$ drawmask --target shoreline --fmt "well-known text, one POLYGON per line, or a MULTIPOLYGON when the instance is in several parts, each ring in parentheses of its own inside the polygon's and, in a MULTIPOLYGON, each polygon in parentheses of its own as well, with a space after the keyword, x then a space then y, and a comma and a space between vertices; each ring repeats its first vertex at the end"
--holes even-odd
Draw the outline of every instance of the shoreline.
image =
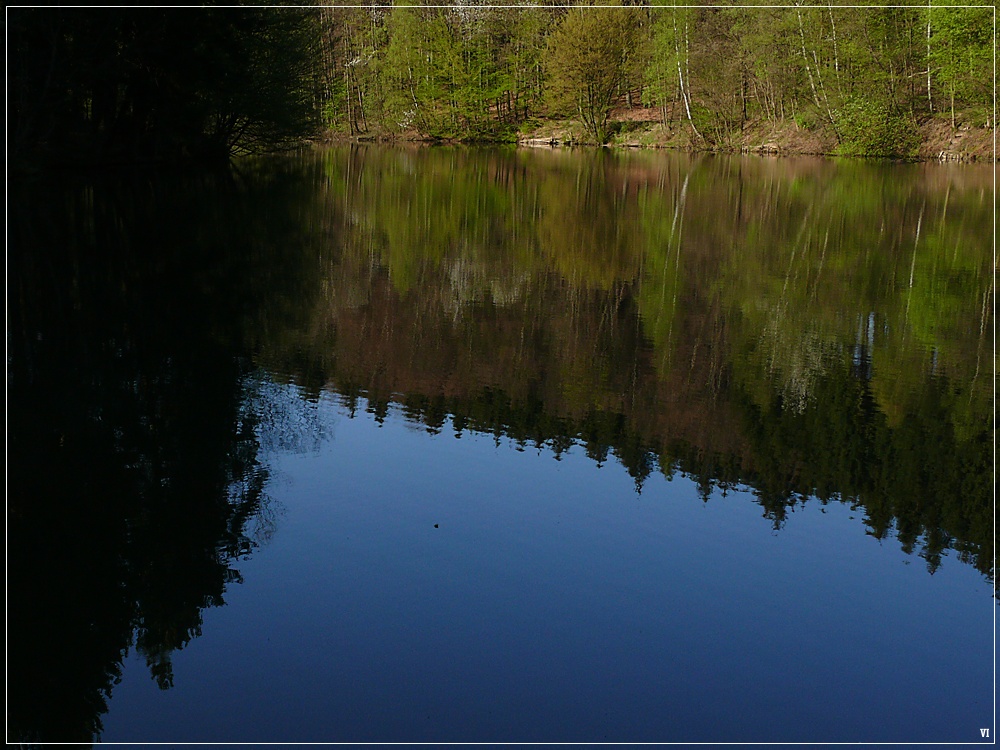
POLYGON ((977 164, 998 162, 995 150, 995 129, 959 124, 953 129, 950 124, 938 119, 928 119, 918 125, 919 146, 913 156, 905 158, 876 154, 838 154, 836 136, 821 129, 805 129, 790 121, 748 123, 744 129, 720 143, 710 143, 695 136, 685 123, 645 119, 642 109, 615 113, 612 119, 613 132, 607 143, 600 145, 587 138, 581 124, 571 120, 536 120, 509 139, 434 138, 415 131, 353 135, 330 133, 315 142, 326 145, 341 143, 415 143, 433 145, 510 145, 522 148, 558 148, 577 147, 682 151, 726 155, 785 156, 812 156, 825 158, 878 159, 897 161, 977 164))

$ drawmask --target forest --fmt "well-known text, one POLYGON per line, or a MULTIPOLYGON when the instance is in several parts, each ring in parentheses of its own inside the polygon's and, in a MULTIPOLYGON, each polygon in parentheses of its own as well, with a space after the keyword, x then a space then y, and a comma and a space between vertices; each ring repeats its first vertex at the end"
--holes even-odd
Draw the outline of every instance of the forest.
POLYGON ((992 127, 992 10, 937 4, 901 8, 804 6, 786 7, 671 6, 655 3, 629 6, 508 8, 495 7, 323 9, 326 122, 352 134, 376 134, 411 129, 430 136, 459 139, 510 139, 546 118, 575 119, 582 127, 584 142, 605 143, 634 118, 613 116, 636 108, 652 109, 660 123, 685 131, 693 148, 709 150, 739 143, 739 135, 755 125, 780 123, 833 136, 838 154, 910 156, 917 152, 920 124, 937 117, 951 126, 992 127))
POLYGON ((630 145, 671 145, 693 150, 738 150, 782 136, 798 139, 799 151, 906 158, 927 154, 929 133, 943 133, 943 143, 960 154, 961 139, 987 144, 994 126, 993 11, 989 6, 971 7, 936 1, 910 7, 759 6, 631 4, 581 7, 456 4, 450 7, 378 4, 354 7, 262 8, 11 9, 8 36, 8 133, 14 162, 127 162, 222 157, 279 149, 317 138, 414 139, 472 142, 513 142, 559 131, 559 142, 604 144, 641 130, 630 145))

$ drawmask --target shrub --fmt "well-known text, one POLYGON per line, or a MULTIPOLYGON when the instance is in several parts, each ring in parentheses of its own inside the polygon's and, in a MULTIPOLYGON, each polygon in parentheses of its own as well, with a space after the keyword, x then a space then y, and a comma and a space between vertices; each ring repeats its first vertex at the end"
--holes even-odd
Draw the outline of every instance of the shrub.
POLYGON ((844 155, 857 156, 872 156, 896 158, 910 158, 916 155, 919 144, 917 124, 912 116, 884 103, 869 99, 855 99, 848 102, 837 111, 837 119, 840 141, 838 152, 844 155))

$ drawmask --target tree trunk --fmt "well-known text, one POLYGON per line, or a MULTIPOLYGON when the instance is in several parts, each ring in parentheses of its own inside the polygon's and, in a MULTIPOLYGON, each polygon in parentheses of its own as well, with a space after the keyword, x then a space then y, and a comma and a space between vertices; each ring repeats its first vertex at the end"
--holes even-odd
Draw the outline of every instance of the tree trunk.
MULTIPOLYGON (((687 116, 690 125, 692 129, 698 137, 704 140, 693 121, 690 108, 690 100, 681 66, 681 61, 676 20, 674 16, 674 28, 675 32, 674 36, 675 50, 679 84, 681 97, 684 103, 687 116)), ((687 34, 685 34, 686 48, 687 46, 687 34)), ((687 66, 687 59, 685 63, 685 69, 687 66)), ((687 32, 687 26, 685 23, 685 29, 687 32)))
POLYGON ((926 63, 928 108, 932 114, 934 110, 933 105, 931 81, 931 13, 930 9, 931 5, 930 0, 928 0, 928 13, 926 31, 926 63))
POLYGON ((834 53, 835 75, 836 76, 837 82, 838 93, 842 94, 842 91, 840 79, 839 58, 839 54, 836 28, 834 20, 834 16, 832 10, 832 6, 828 7, 831 24, 833 45, 834 53))
POLYGON ((361 88, 360 84, 357 84, 358 103, 358 107, 360 112, 363 130, 362 132, 367 132, 368 128, 363 101, 361 88))
POLYGON ((351 90, 349 70, 345 68, 344 74, 345 90, 346 88, 345 98, 345 102, 347 118, 351 136, 356 135, 356 126, 353 112, 351 90))
POLYGON ((802 58, 803 58, 812 92, 814 101, 818 109, 822 109, 817 90, 807 55, 801 11, 798 6, 798 2, 796 2, 798 21, 798 25, 800 33, 801 49, 802 58))

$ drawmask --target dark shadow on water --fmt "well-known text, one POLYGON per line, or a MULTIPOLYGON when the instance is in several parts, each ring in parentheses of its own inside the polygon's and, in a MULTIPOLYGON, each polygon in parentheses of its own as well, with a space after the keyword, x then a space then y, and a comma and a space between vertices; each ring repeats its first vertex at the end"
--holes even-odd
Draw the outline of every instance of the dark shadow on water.
POLYGON ((245 379, 252 366, 243 341, 261 290, 248 280, 255 273, 271 293, 282 286, 282 262, 260 248, 287 247, 260 221, 261 206, 288 205, 287 189, 279 175, 264 183, 227 170, 215 173, 117 176, 93 182, 13 184, 9 193, 8 298, 8 620, 9 740, 89 742, 100 735, 102 715, 128 650, 138 651, 161 689, 172 686, 171 655, 200 634, 203 609, 224 604, 226 589, 240 580, 239 563, 267 538, 273 514, 264 487, 269 472, 260 460, 253 414, 243 409, 245 379))

